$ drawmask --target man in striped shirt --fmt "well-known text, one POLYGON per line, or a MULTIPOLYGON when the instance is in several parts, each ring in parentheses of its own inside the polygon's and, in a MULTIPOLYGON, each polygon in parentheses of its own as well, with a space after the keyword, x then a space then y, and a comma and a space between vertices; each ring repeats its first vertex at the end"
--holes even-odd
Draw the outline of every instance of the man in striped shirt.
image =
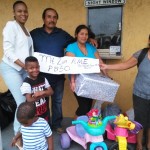
POLYGON ((53 150, 53 143, 52 132, 50 128, 50 127, 45 119, 36 116, 36 108, 35 103, 29 102, 24 102, 22 103, 21 103, 17 110, 17 118, 18 120, 21 124, 21 128, 17 135, 13 138, 12 142, 12 146, 14 146, 18 139, 22 136, 23 142, 23 149, 26 150, 53 150))

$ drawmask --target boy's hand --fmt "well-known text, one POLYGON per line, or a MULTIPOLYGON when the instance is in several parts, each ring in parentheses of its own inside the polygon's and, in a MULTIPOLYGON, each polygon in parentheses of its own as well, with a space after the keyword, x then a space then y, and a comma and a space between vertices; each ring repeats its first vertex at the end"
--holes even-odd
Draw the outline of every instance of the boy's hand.
POLYGON ((14 137, 11 142, 11 146, 15 146, 15 145, 17 141, 18 140, 14 137))
POLYGON ((35 99, 42 98, 44 97, 44 91, 38 91, 36 92, 35 92, 33 96, 35 99))

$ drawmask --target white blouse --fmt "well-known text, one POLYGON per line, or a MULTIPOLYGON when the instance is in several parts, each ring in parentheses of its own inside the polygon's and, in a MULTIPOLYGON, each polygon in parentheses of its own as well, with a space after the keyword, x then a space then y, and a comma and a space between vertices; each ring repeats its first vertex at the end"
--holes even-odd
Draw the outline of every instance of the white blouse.
MULTIPOLYGON (((31 36, 27 36, 24 32, 19 24, 14 20, 15 21, 8 21, 6 25, 3 30, 3 46, 4 54, 2 60, 7 64, 19 71, 19 70, 23 69, 18 65, 14 63, 17 59, 18 59, 24 63, 26 57, 27 57, 33 54, 33 42, 31 36)), ((29 35, 31 34, 28 31, 29 35)))

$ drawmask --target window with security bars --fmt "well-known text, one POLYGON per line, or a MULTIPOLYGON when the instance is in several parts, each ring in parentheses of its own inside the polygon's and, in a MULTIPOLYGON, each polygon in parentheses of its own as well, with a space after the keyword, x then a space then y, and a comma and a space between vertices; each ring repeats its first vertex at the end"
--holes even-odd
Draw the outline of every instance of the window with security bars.
POLYGON ((100 53, 102 57, 106 57, 110 58, 113 56, 121 56, 121 41, 122 23, 122 12, 123 8, 122 5, 118 5, 116 6, 112 6, 94 7, 89 7, 88 10, 88 25, 94 34, 96 39, 97 39, 98 45, 98 50, 100 53))

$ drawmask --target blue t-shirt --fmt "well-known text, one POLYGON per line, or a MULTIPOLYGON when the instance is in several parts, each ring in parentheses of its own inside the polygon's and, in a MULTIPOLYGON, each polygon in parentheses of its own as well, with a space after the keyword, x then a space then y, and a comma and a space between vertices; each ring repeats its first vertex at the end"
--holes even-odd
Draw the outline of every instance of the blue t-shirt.
POLYGON ((73 43, 68 45, 66 49, 66 53, 69 52, 75 55, 75 57, 82 57, 95 58, 95 55, 94 55, 97 50, 96 49, 94 46, 88 43, 86 43, 86 45, 87 55, 85 56, 81 51, 78 46, 77 42, 75 42, 73 43))
POLYGON ((75 41, 75 39, 69 34, 65 31, 60 28, 55 27, 51 33, 47 33, 44 29, 44 27, 40 27, 42 28, 37 28, 31 31, 30 33, 33 40, 34 50, 36 52, 38 52, 51 55, 58 57, 63 57, 64 55, 64 47, 65 49, 67 45, 75 41))
MULTIPOLYGON (((92 58, 96 58, 95 55, 94 55, 97 50, 94 46, 88 43, 86 43, 87 56, 86 54, 86 56, 83 54, 78 46, 78 43, 76 42, 73 43, 68 45, 66 49, 66 53, 69 52, 75 55, 75 57, 83 57, 92 58)), ((71 76, 69 75, 68 76, 70 81, 71 76)))
MULTIPOLYGON (((44 25, 43 27, 34 29, 30 33, 33 40, 34 50, 36 52, 38 52, 54 56, 59 57, 63 57, 64 55, 64 47, 65 49, 67 45, 75 41, 75 39, 69 34, 65 31, 60 28, 55 27, 51 33, 47 33, 44 29, 44 25)), ((46 73, 42 73, 48 80, 51 85, 51 86, 55 85, 57 81, 64 79, 64 75, 61 74, 61 75, 50 74, 46 73)))
MULTIPOLYGON (((148 57, 148 54, 146 54, 146 55, 140 64, 138 68, 138 71, 134 84, 133 92, 135 95, 145 99, 150 100, 150 67, 147 66, 150 66, 150 61, 148 57)), ((142 50, 138 50, 140 51, 135 52, 133 55, 134 58, 138 59, 139 56, 142 50)))

